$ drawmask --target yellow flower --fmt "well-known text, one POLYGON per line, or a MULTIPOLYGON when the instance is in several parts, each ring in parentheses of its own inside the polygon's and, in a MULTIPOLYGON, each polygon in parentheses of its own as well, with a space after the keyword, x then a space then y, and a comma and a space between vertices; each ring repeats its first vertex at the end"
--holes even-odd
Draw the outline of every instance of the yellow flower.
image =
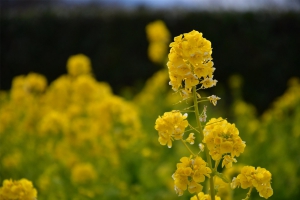
POLYGON ((62 75, 51 83, 47 91, 46 90, 45 104, 46 104, 52 107, 51 108, 65 111, 66 107, 69 105, 70 101, 70 97, 71 91, 72 81, 69 76, 65 75, 62 75))
POLYGON ((84 184, 90 182, 91 182, 97 179, 97 173, 92 164, 88 163, 81 163, 74 166, 71 172, 71 179, 74 184, 84 184))
POLYGON ((25 77, 24 84, 24 89, 27 91, 35 93, 39 93, 44 91, 46 89, 47 85, 47 81, 45 77, 45 76, 35 73, 30 73, 25 77))
POLYGON ((185 140, 191 144, 194 144, 195 136, 194 138, 194 133, 190 133, 187 139, 185 140))
POLYGON ((169 70, 170 84, 173 90, 177 91, 182 85, 183 80, 184 82, 184 88, 188 91, 190 91, 192 87, 200 83, 202 84, 201 88, 207 88, 212 87, 216 85, 217 81, 212 79, 214 70, 213 65, 211 54, 212 54, 211 42, 202 37, 202 33, 194 30, 190 32, 176 37, 175 37, 173 42, 170 45, 171 48, 168 56, 169 60, 167 64, 169 70))
POLYGON ((22 179, 17 181, 14 181, 10 179, 11 180, 5 180, 3 181, 3 185, 0 189, 0 199, 5 200, 35 200, 37 197, 37 191, 33 186, 32 182, 26 179, 22 179))
POLYGON ((201 89, 202 88, 209 88, 215 86, 216 86, 217 80, 213 80, 212 78, 214 77, 212 76, 213 77, 208 77, 204 78, 200 83, 202 83, 201 89))
POLYGON ((214 95, 212 95, 206 98, 215 106, 217 105, 217 101, 221 99, 221 98, 218 97, 214 95))
POLYGON ((62 133, 66 134, 68 132, 69 128, 69 120, 65 114, 60 112, 52 111, 50 111, 42 118, 38 126, 38 130, 41 136, 42 135, 53 134, 58 135, 56 134, 62 133))
POLYGON ((166 44, 161 42, 152 42, 154 43, 150 43, 148 47, 148 56, 151 61, 155 63, 159 63, 163 61, 164 61, 165 58, 167 53, 168 48, 166 44))
POLYGON ((207 167, 207 163, 200 157, 195 157, 194 159, 186 157, 183 157, 180 159, 181 163, 177 163, 177 169, 173 175, 171 176, 174 180, 174 187, 176 192, 179 196, 183 195, 183 193, 187 188, 190 193, 196 193, 202 191, 203 186, 200 183, 205 181, 205 176, 210 177, 210 173, 212 173, 211 168, 207 167))
POLYGON ((225 166, 227 168, 231 168, 232 166, 232 162, 237 162, 237 160, 229 155, 225 155, 223 158, 222 165, 223 168, 225 166))
POLYGON ((239 136, 239 132, 235 125, 229 123, 225 120, 221 118, 215 119, 217 118, 212 118, 206 125, 203 131, 204 133, 204 137, 203 142, 206 143, 209 150, 209 154, 212 156, 213 160, 219 160, 223 157, 222 167, 226 167, 227 168, 232 166, 232 162, 236 162, 236 159, 233 157, 238 157, 244 150, 245 146, 245 142, 243 142, 239 136))
MULTIPOLYGON (((211 196, 209 194, 205 194, 202 192, 201 192, 197 194, 197 197, 196 195, 190 198, 190 200, 211 200, 211 196)), ((219 196, 215 195, 215 200, 221 200, 221 198, 219 196)))
POLYGON ((187 116, 187 114, 182 115, 179 111, 173 111, 171 112, 165 112, 163 116, 161 117, 159 116, 156 121, 155 125, 155 129, 158 131, 159 137, 158 141, 159 141, 161 145, 166 145, 166 143, 170 149, 172 147, 172 143, 173 139, 178 140, 182 139, 185 129, 188 125, 188 121, 186 120, 187 116))
POLYGON ((44 92, 47 86, 47 79, 43 75, 36 73, 31 72, 26 76, 20 75, 22 76, 18 76, 13 79, 12 88, 12 94, 14 99, 18 99, 19 98, 15 96, 27 95, 29 93, 36 94, 44 92))
POLYGON ((193 194, 194 193, 201 191, 202 191, 203 187, 203 186, 196 182, 192 180, 189 184, 188 187, 188 191, 193 194))
POLYGON ((70 56, 67 62, 67 68, 68 74, 69 74, 74 77, 85 74, 89 74, 91 71, 91 63, 89 58, 83 54, 78 54, 76 55, 70 56))
MULTIPOLYGON (((232 198, 232 189, 230 188, 230 184, 223 181, 220 177, 216 176, 214 178, 214 182, 216 191, 216 195, 221 196, 219 197, 223 199, 224 200, 231 200, 232 198)), ((224 172, 223 174, 225 175, 224 172)))
POLYGON ((73 93, 72 97, 74 102, 78 103, 80 102, 84 104, 86 104, 91 101, 96 100, 101 100, 99 93, 101 93, 98 82, 91 76, 87 75, 81 75, 73 82, 72 87, 73 93))
POLYGON ((165 24, 162 20, 156 20, 156 21, 149 23, 146 27, 146 31, 147 37, 150 42, 169 42, 170 36, 170 34, 165 24))
POLYGON ((21 152, 18 150, 16 151, 11 153, 4 157, 3 156, 2 163, 3 167, 8 168, 6 169, 11 169, 16 168, 21 166, 20 164, 22 160, 23 157, 21 152))
POLYGON ((268 198, 273 195, 273 190, 271 186, 271 173, 267 170, 264 168, 257 167, 256 170, 254 167, 250 166, 244 166, 241 171, 241 172, 238 176, 233 178, 231 185, 232 188, 240 187, 244 189, 251 187, 255 187, 261 197, 268 198))
POLYGON ((149 43, 150 43, 148 49, 148 55, 151 61, 155 62, 156 63, 161 63, 165 59, 167 52, 168 48, 167 44, 169 43, 170 39, 170 34, 165 24, 162 20, 158 20, 148 24, 146 27, 146 32, 149 43))

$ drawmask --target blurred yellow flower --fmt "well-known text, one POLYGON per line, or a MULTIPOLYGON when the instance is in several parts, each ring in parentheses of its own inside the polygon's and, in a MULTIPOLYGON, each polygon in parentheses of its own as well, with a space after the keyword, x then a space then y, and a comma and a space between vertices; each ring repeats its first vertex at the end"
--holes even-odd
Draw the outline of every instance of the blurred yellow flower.
POLYGON ((152 42, 158 42, 162 41, 168 43, 170 38, 170 34, 168 29, 167 28, 165 24, 162 20, 156 20, 156 21, 149 23, 146 27, 146 31, 148 40, 152 42))
POLYGON ((12 82, 11 96, 12 100, 17 102, 24 101, 31 98, 30 94, 34 95, 43 93, 46 90, 47 86, 47 80, 44 76, 37 73, 30 73, 26 76, 23 75, 15 77, 12 82))
POLYGON ((4 157, 3 158, 2 163, 4 167, 8 169, 15 168, 19 167, 22 160, 22 155, 20 151, 18 150, 17 150, 13 152, 4 157))
POLYGON ((91 62, 89 58, 83 54, 78 54, 76 55, 70 56, 67 62, 67 68, 68 74, 69 74, 74 77, 76 77, 80 75, 87 74, 91 73, 91 62))
POLYGON ((47 81, 45 77, 45 76, 35 73, 30 73, 25 77, 24 84, 24 89, 27 91, 35 93, 39 93, 44 91, 46 89, 47 85, 47 81))
POLYGON ((152 42, 154 43, 150 43, 148 47, 148 56, 151 61, 155 63, 159 63, 163 61, 166 56, 168 48, 166 44, 161 42, 152 42))
POLYGON ((148 49, 148 56, 151 61, 156 63, 160 63, 163 62, 166 57, 168 48, 168 44, 170 40, 170 34, 165 24, 162 20, 156 20, 156 21, 149 23, 146 27, 146 32, 149 43, 150 43, 148 49))
POLYGON ((84 184, 95 181, 97 178, 97 173, 92 164, 88 163, 79 163, 81 164, 77 164, 72 168, 71 175, 71 179, 74 184, 84 184))
POLYGON ((38 126, 38 128, 39 134, 44 136, 48 134, 54 134, 56 135, 60 133, 62 134, 66 134, 68 132, 69 128, 69 120, 65 114, 60 112, 52 111, 50 111, 42 118, 38 126))

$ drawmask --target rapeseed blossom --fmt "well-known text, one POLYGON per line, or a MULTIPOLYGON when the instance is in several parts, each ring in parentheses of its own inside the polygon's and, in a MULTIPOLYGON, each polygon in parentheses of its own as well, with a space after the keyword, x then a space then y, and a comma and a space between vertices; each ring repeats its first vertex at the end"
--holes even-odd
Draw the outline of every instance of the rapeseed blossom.
POLYGON ((36 73, 30 72, 27 76, 21 75, 14 78, 12 84, 12 88, 10 94, 11 100, 20 103, 30 101, 34 98, 34 95, 38 95, 42 93, 46 90, 47 86, 47 81, 45 77, 45 76, 36 73))
POLYGON ((159 141, 161 145, 167 145, 170 149, 172 146, 172 142, 174 139, 177 140, 183 139, 182 138, 185 129, 188 125, 188 121, 186 120, 187 116, 187 114, 182 115, 179 111, 173 111, 171 112, 165 112, 163 116, 158 118, 155 123, 155 128, 158 132, 159 136, 158 142, 159 141))
POLYGON ((1 152, 2 174, 6 179, 14 175, 27 173, 35 178, 40 191, 39 198, 62 199, 81 199, 80 195, 100 197, 105 196, 105 189, 114 187, 117 194, 126 193, 129 187, 126 183, 128 163, 132 162, 132 153, 134 148, 139 148, 138 142, 142 136, 141 131, 141 123, 139 113, 135 105, 121 97, 114 95, 108 83, 97 81, 91 74, 87 63, 75 66, 75 72, 69 71, 55 80, 48 86, 45 77, 36 73, 32 73, 14 78, 12 88, 9 92, 0 92, 0 132, 1 140, 5 141, 4 145, 0 145, 1 152), (38 163, 33 170, 28 170, 32 163, 38 163), (72 193, 67 193, 68 187, 73 187, 72 193), (98 177, 105 179, 105 184, 101 185, 102 181, 98 177), (81 192, 88 188, 89 192, 81 192), (110 168, 105 171, 100 169, 110 168))
POLYGON ((72 169, 71 174, 71 179, 74 185, 75 184, 83 184, 95 181, 97 179, 97 175, 96 171, 93 166, 92 164, 88 163, 78 163, 80 164, 76 164, 72 169))
POLYGON ((52 110, 53 111, 49 111, 47 114, 43 116, 38 126, 38 131, 40 135, 44 135, 52 134, 56 135, 62 133, 67 133, 69 129, 69 125, 70 123, 68 118, 66 114, 52 110))
POLYGON ((187 188, 190 193, 196 193, 201 192, 203 187, 200 183, 205 181, 205 176, 209 178, 210 178, 210 173, 212 173, 211 168, 207 167, 207 163, 200 157, 196 156, 198 157, 193 158, 189 157, 183 157, 180 159, 181 163, 177 163, 177 169, 173 175, 171 176, 174 180, 174 188, 176 192, 179 196, 183 195, 183 193, 187 188))
POLYGON ((3 185, 0 189, 0 199, 3 200, 35 200, 37 197, 37 191, 33 186, 32 182, 26 179, 23 179, 16 181, 9 179, 11 180, 5 180, 3 181, 3 185))
POLYGON ((38 93, 42 92, 46 89, 47 85, 47 81, 46 78, 42 75, 35 73, 29 73, 24 80, 24 90, 29 91, 27 92, 38 93))
POLYGON ((171 49, 168 56, 169 60, 167 64, 169 70, 170 84, 173 90, 177 91, 179 88, 183 87, 182 84, 184 80, 184 89, 189 92, 191 91, 192 87, 197 85, 201 83, 201 88, 207 88, 212 87, 216 85, 217 81, 213 79, 213 72, 216 70, 214 69, 211 55, 212 53, 211 42, 202 37, 202 33, 194 30, 188 33, 182 34, 174 38, 174 42, 170 44, 171 49))
MULTIPOLYGON (((211 196, 209 194, 205 194, 202 192, 201 192, 197 194, 197 197, 196 195, 190 198, 192 199, 189 200, 211 200, 211 196)), ((221 198, 219 196, 215 195, 215 200, 221 200, 221 198)))
POLYGON ((82 54, 78 54, 76 55, 70 56, 67 62, 67 68, 68 74, 74 77, 76 77, 80 75, 86 74, 90 74, 91 72, 91 62, 89 58, 86 55, 82 54))
POLYGON ((190 133, 188 137, 185 141, 191 144, 195 144, 194 143, 195 138, 194 133, 190 133))
POLYGON ((146 31, 148 40, 152 42, 169 42, 170 37, 170 33, 165 24, 162 20, 156 20, 156 21, 149 23, 146 27, 146 31))
POLYGON ((165 24, 162 20, 156 20, 156 21, 149 23, 146 27, 146 32, 149 43, 150 43, 148 49, 148 56, 150 60, 156 63, 160 63, 163 62, 166 56, 168 48, 167 45, 169 43, 170 39, 170 34, 165 24))
POLYGON ((16 151, 9 152, 11 153, 4 157, 3 157, 2 161, 2 165, 4 168, 8 168, 13 169, 19 168, 21 167, 20 163, 21 163, 23 157, 22 156, 21 152, 18 150, 14 150, 16 151))
POLYGON ((217 118, 213 118, 208 121, 203 131, 204 135, 203 143, 206 143, 210 155, 211 155, 213 160, 218 161, 223 158, 222 166, 228 168, 232 166, 232 162, 236 162, 235 156, 236 157, 243 153, 246 145, 239 136, 239 132, 235 125, 236 124, 231 124, 227 122, 227 120, 221 118, 215 119, 217 118))
POLYGON ((212 95, 206 98, 215 106, 217 105, 217 101, 221 99, 222 98, 220 98, 215 95, 212 95))
POLYGON ((233 178, 231 185, 232 188, 240 187, 244 189, 249 188, 255 187, 261 197, 268 198, 273 195, 273 190, 271 186, 271 176, 272 176, 270 172, 264 168, 258 167, 255 170, 255 167, 249 166, 245 166, 241 169, 241 173, 238 176, 233 178))

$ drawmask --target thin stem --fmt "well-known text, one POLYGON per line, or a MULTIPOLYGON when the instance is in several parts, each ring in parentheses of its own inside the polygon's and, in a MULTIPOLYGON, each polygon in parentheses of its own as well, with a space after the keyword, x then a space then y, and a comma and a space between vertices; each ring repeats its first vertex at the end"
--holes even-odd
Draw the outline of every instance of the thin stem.
POLYGON ((187 110, 195 106, 193 105, 188 107, 187 107, 182 110, 187 110))
POLYGON ((202 126, 200 122, 200 117, 199 113, 198 104, 196 90, 196 86, 194 86, 193 89, 194 104, 195 112, 196 120, 199 131, 201 133, 200 136, 201 137, 200 140, 201 142, 203 138, 202 126))
POLYGON ((197 128, 199 127, 194 128, 196 127, 193 127, 193 126, 189 124, 189 126, 192 128, 188 131, 193 130, 194 130, 199 133, 200 133, 196 128, 197 128))
POLYGON ((178 110, 181 112, 193 112, 195 111, 189 110, 184 110, 186 109, 182 110, 178 110))
POLYGON ((192 150, 191 150, 183 139, 181 139, 181 140, 190 153, 194 156, 195 156, 197 155, 193 153, 192 150))
POLYGON ((242 200, 246 200, 250 199, 250 197, 253 187, 250 187, 250 188, 247 194, 245 199, 242 200))
MULTIPOLYGON (((204 137, 201 123, 200 122, 200 118, 198 106, 197 95, 197 91, 196 86, 193 86, 193 96, 196 120, 201 137, 200 140, 201 142, 203 138, 204 137)), ((210 187, 210 192, 211 200, 215 200, 215 193, 213 175, 211 175, 210 179, 209 177, 210 187)), ((212 165, 211 157, 210 157, 208 149, 206 144, 204 144, 205 148, 205 152, 208 165, 209 168, 213 170, 212 165)))
MULTIPOLYGON (((184 110, 191 109, 189 108, 195 107, 195 105, 191 105, 193 106, 190 106, 186 108, 184 108, 184 110)), ((197 103, 205 102, 206 101, 210 101, 208 100, 200 100, 202 101, 197 101, 197 103)))

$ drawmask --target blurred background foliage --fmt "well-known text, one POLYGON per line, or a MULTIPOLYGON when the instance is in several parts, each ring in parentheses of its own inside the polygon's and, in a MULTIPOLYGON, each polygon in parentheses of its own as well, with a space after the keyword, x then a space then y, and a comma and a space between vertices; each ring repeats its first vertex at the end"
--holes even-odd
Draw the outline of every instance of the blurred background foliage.
MULTIPOLYGON (((19 10, 2 10, 1 18, 0 125, 0 181, 10 178, 16 179, 29 178, 38 190, 38 199, 189 199, 187 194, 182 197, 176 197, 171 176, 174 172, 180 157, 188 155, 183 146, 175 143, 171 149, 159 145, 154 125, 157 116, 173 109, 183 109, 189 105, 189 101, 178 104, 180 99, 178 94, 174 94, 168 84, 168 76, 164 61, 152 63, 146 52, 151 41, 147 40, 146 27, 150 22, 160 19, 164 22, 170 34, 170 41, 175 36, 196 29, 212 42, 215 73, 214 77, 218 80, 217 87, 202 91, 201 96, 217 95, 222 98, 215 107, 208 103, 208 118, 221 116, 238 127, 242 139, 246 141, 246 150, 239 158, 237 167, 224 172, 228 176, 236 175, 240 165, 260 166, 267 169, 272 173, 274 194, 270 199, 296 199, 300 197, 300 155, 298 150, 300 131, 300 65, 299 52, 300 14, 295 12, 187 12, 183 10, 153 11, 143 8, 127 11, 115 9, 111 10, 93 7, 87 7, 70 10, 61 9, 40 11, 35 9, 19 10), (80 53, 86 55, 91 64, 85 72, 73 73, 66 67, 70 56, 80 53)), ((234 191, 235 199, 245 197, 246 191, 239 189, 234 191)), ((230 199, 231 193, 225 191, 222 199, 230 199)), ((251 199, 261 199, 255 191, 251 199)), ((192 125, 194 116, 188 117, 192 125)))

